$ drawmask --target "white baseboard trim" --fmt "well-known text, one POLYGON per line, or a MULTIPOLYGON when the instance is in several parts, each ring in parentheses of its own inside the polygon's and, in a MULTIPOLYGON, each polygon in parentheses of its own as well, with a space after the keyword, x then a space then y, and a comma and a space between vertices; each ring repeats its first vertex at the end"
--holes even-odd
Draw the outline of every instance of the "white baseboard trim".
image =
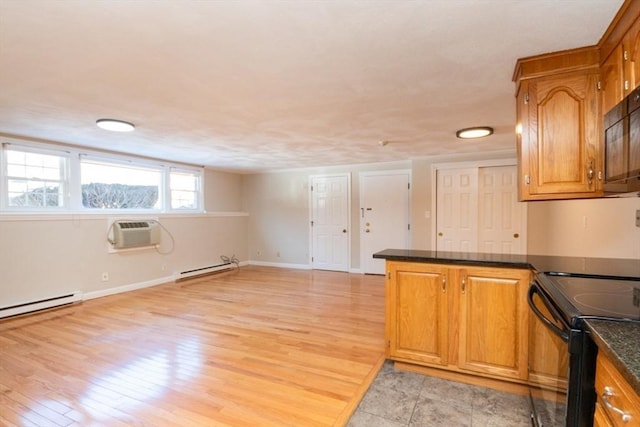
POLYGON ((158 285, 163 284, 174 282, 174 276, 167 276, 164 277, 147 281, 120 286, 97 291, 89 292, 83 294, 83 300, 88 300, 116 294, 135 290, 154 286, 158 285))
POLYGON ((350 268, 349 273, 356 274, 364 274, 361 269, 357 268, 358 269, 351 269, 350 268))
POLYGON ((274 267, 284 268, 297 269, 310 270, 312 265, 307 264, 303 264, 281 263, 277 263, 261 261, 249 260, 247 263, 247 265, 274 267))

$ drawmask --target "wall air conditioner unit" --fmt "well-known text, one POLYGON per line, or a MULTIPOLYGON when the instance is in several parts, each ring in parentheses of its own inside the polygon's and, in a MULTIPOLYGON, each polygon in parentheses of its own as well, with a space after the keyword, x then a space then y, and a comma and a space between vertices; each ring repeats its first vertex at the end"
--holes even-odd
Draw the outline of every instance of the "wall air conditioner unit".
POLYGON ((138 221, 126 220, 118 220, 113 223, 113 240, 112 244, 115 249, 123 249, 159 245, 161 232, 159 223, 154 220, 142 220, 138 221))

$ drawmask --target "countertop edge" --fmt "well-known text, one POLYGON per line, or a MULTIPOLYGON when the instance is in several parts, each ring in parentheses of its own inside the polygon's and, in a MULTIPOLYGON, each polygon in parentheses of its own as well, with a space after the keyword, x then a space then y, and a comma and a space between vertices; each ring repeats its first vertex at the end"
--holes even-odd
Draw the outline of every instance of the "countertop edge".
POLYGON ((591 337, 598 347, 598 351, 603 353, 611 362, 633 389, 640 397, 640 366, 633 367, 627 362, 630 358, 620 353, 625 349, 621 349, 618 341, 622 338, 626 340, 633 340, 630 342, 637 342, 637 336, 630 337, 614 337, 606 335, 612 335, 609 328, 621 328, 625 329, 625 325, 632 325, 625 322, 612 321, 604 320, 588 319, 585 324, 591 333, 591 337))

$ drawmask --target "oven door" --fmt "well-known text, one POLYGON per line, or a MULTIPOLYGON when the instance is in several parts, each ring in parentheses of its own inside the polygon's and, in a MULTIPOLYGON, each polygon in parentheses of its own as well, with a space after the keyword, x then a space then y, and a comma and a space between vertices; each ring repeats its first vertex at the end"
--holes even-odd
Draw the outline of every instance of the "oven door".
POLYGON ((529 289, 527 299, 531 309, 530 320, 529 345, 529 376, 532 425, 539 427, 565 427, 567 423, 567 397, 570 353, 569 348, 569 338, 572 330, 564 322, 558 312, 538 285, 534 281, 529 289))

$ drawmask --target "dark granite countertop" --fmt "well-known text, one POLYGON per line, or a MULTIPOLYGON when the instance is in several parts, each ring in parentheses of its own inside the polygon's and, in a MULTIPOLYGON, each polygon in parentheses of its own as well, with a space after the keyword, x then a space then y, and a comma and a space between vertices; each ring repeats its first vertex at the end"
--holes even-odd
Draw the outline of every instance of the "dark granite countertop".
POLYGON ((448 252, 410 249, 386 249, 374 254, 373 257, 390 260, 429 263, 516 268, 528 268, 537 273, 556 272, 591 275, 615 276, 631 278, 640 278, 640 260, 630 259, 602 258, 531 255, 518 255, 483 253, 448 252))
POLYGON ((640 394, 640 323, 619 322, 615 321, 588 319, 590 320, 585 320, 586 327, 592 332, 592 338, 598 347, 598 351, 603 353, 609 358, 616 368, 632 387, 639 396, 640 394))

